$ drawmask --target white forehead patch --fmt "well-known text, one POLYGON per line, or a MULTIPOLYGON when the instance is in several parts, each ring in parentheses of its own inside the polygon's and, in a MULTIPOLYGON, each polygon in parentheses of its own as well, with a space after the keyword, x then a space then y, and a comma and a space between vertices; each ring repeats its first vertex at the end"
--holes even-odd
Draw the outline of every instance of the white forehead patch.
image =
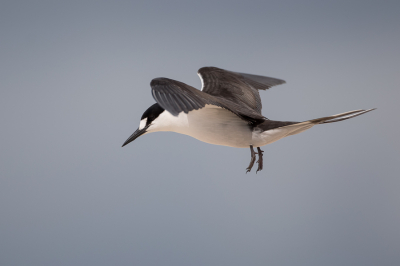
POLYGON ((146 125, 147 121, 147 117, 145 118, 140 121, 139 128, 140 130, 144 128, 146 125))

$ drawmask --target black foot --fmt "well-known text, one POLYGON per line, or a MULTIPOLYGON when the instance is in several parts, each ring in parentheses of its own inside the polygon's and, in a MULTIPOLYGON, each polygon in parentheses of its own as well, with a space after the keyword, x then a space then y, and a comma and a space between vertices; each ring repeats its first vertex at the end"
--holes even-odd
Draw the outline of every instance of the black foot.
POLYGON ((258 168, 256 172, 257 174, 257 172, 262 170, 263 168, 263 154, 264 150, 263 152, 258 146, 257 148, 258 153, 259 157, 259 160, 257 161, 258 165, 258 168))
POLYGON ((247 170, 246 173, 250 172, 254 164, 256 157, 255 153, 256 154, 258 154, 254 152, 253 147, 254 146, 250 145, 251 156, 251 160, 249 166, 245 169, 247 170))

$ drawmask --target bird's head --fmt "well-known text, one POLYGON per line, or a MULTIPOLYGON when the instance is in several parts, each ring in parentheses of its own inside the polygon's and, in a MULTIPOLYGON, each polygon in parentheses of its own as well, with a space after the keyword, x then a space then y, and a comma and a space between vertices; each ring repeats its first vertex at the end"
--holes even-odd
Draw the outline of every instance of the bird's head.
POLYGON ((139 128, 126 140, 122 146, 122 147, 128 144, 133 141, 140 136, 150 132, 158 131, 156 130, 157 126, 157 119, 160 115, 162 113, 166 110, 157 103, 155 103, 146 110, 143 114, 140 121, 139 128))

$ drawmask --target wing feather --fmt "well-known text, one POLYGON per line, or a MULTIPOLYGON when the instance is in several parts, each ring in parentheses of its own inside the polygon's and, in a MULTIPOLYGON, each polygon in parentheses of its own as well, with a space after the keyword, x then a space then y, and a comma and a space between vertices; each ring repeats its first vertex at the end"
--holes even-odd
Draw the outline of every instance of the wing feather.
POLYGON ((203 67, 198 70, 198 74, 202 81, 203 86, 202 91, 219 98, 223 98, 236 103, 240 105, 244 105, 260 114, 262 107, 260 96, 258 91, 268 89, 273 86, 285 83, 284 80, 268 77, 249 74, 229 71, 214 67, 203 67))
POLYGON ((250 123, 256 125, 263 122, 267 119, 260 114, 249 108, 230 101, 228 99, 220 98, 214 96, 198 90, 184 83, 166 78, 156 78, 151 81, 152 93, 154 99, 165 109, 173 115, 177 116, 182 112, 187 113, 191 111, 200 109, 204 107, 208 104, 217 106, 228 110, 250 123))

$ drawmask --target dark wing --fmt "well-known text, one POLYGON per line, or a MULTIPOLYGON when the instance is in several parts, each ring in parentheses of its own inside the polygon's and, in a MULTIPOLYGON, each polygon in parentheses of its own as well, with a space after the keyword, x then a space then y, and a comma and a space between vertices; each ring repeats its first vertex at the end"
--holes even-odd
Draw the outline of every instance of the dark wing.
POLYGON ((203 67, 198 70, 198 74, 202 81, 202 91, 208 94, 234 102, 240 105, 245 105, 260 114, 261 114, 262 105, 258 90, 266 90, 273 86, 285 83, 286 81, 269 77, 255 75, 235 72, 225 70, 214 67, 203 67))
POLYGON ((252 124, 256 125, 264 122, 266 118, 248 107, 239 105, 234 102, 229 101, 225 99, 218 98, 204 92, 198 90, 184 83, 166 78, 156 78, 151 81, 152 93, 153 97, 162 107, 176 117, 182 112, 187 113, 191 111, 200 109, 204 107, 208 104, 217 106, 228 110, 252 124))

